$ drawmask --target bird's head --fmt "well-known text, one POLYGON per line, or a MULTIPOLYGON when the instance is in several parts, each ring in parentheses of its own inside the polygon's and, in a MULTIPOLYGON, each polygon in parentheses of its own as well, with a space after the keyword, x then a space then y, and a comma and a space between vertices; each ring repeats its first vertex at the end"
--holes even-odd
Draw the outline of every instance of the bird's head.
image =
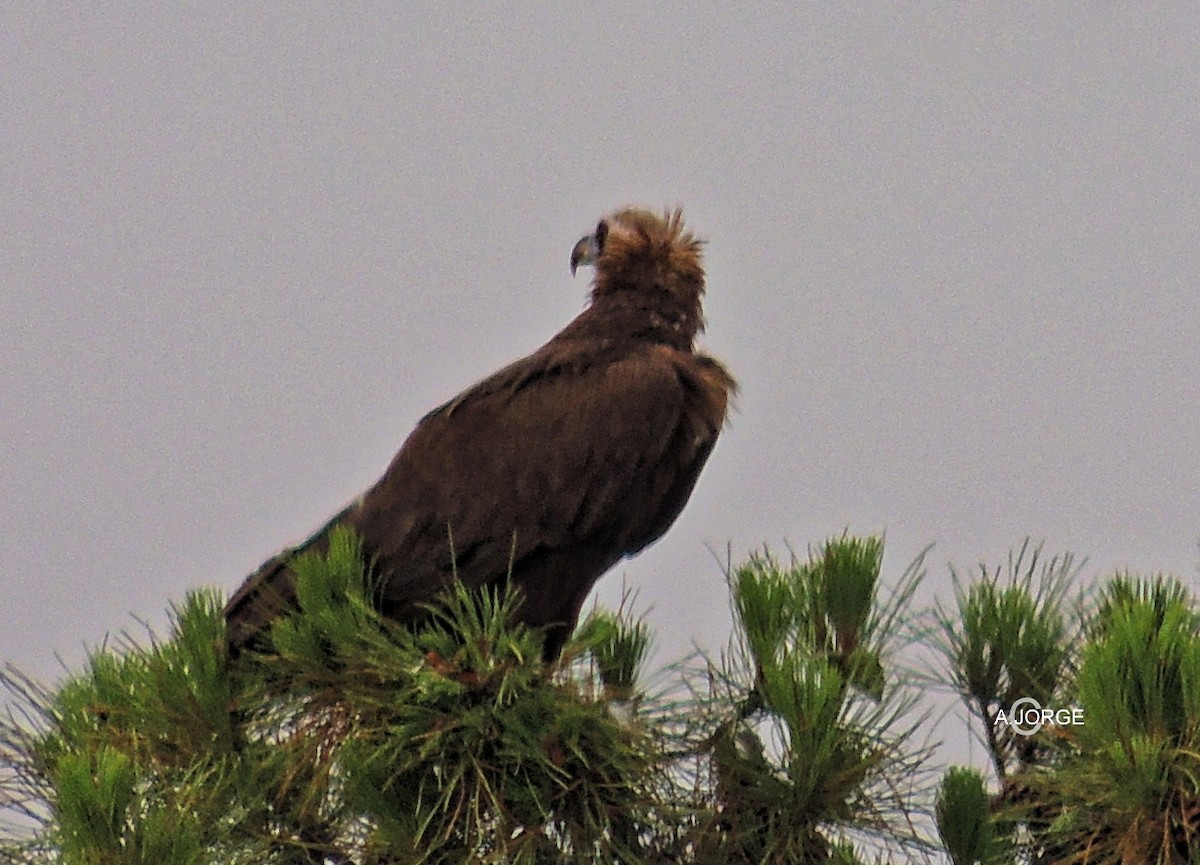
POLYGON ((607 215, 598 222, 594 231, 579 240, 571 250, 570 263, 572 274, 583 264, 596 268, 591 293, 593 302, 639 309, 649 328, 672 332, 673 338, 689 345, 695 334, 703 330, 701 303, 705 282, 701 251, 703 243, 685 227, 681 211, 676 209, 658 213, 638 208, 624 208, 607 215))
POLYGON ((594 265, 602 253, 608 233, 608 223, 605 219, 601 219, 593 233, 583 237, 577 242, 572 250, 570 258, 570 266, 573 277, 578 267, 582 265, 594 265))
POLYGON ((571 250, 570 263, 572 276, 580 265, 596 266, 598 283, 606 274, 613 274, 634 267, 642 271, 641 276, 646 276, 647 267, 661 271, 672 271, 702 283, 701 247, 704 243, 685 228, 680 209, 668 210, 661 214, 638 208, 623 208, 601 219, 593 232, 579 239, 571 250))

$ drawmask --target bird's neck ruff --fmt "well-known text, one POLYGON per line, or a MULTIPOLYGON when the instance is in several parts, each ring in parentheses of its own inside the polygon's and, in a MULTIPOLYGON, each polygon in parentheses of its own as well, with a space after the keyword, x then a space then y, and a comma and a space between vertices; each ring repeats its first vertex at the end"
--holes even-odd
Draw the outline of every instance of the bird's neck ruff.
POLYGON ((667 292, 655 292, 655 296, 649 298, 643 294, 624 292, 595 298, 591 306, 577 317, 557 338, 570 340, 599 338, 607 342, 616 335, 636 341, 664 344, 683 351, 693 351, 696 335, 703 331, 704 325, 699 302, 685 308, 667 292))
POLYGON ((691 351, 695 337, 704 330, 702 303, 706 283, 701 252, 702 242, 685 230, 679 210, 662 216, 640 210, 619 211, 609 218, 609 228, 602 254, 595 263, 596 273, 591 293, 592 305, 575 323, 585 326, 590 321, 604 320, 609 331, 616 328, 634 338, 663 343, 691 351))

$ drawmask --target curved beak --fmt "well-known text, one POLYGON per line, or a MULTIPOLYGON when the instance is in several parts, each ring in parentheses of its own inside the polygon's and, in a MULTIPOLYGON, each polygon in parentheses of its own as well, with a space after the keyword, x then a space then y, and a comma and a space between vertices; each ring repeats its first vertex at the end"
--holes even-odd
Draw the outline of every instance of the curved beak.
POLYGON ((601 252, 595 235, 587 235, 579 240, 572 249, 570 260, 570 266, 573 277, 578 267, 582 265, 593 265, 601 252))

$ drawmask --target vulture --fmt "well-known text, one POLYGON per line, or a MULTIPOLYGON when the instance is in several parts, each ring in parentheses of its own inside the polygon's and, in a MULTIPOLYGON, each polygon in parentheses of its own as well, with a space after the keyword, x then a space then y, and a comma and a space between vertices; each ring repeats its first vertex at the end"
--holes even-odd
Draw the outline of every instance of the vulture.
POLYGON ((606 216, 571 249, 570 271, 587 264, 595 268, 588 306, 540 349, 508 365, 428 413, 417 424, 378 482, 305 542, 269 560, 243 582, 225 607, 231 654, 252 645, 274 618, 296 604, 290 561, 300 551, 325 548, 332 527, 346 524, 358 533, 375 572, 378 608, 385 617, 410 625, 424 618, 435 594, 455 577, 471 588, 514 582, 523 597, 515 615, 525 624, 545 630, 544 657, 555 659, 573 630, 589 590, 608 569, 659 539, 680 514, 724 425, 736 383, 720 362, 695 350, 696 337, 704 330, 702 242, 688 230, 678 209, 660 214, 628 207, 606 216))

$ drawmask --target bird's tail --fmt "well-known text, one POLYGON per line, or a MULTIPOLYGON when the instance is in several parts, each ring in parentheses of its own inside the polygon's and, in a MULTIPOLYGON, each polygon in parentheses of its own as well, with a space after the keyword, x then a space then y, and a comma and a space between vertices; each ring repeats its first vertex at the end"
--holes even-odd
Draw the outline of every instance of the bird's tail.
POLYGON ((245 580, 228 601, 224 609, 224 616, 227 626, 230 655, 234 657, 255 642, 278 616, 294 608, 296 604, 295 578, 290 565, 295 556, 306 551, 323 549, 333 527, 344 522, 357 503, 354 503, 340 512, 304 542, 279 554, 266 562, 245 580))
POLYGON ((295 606, 295 590, 294 579, 289 565, 295 550, 289 550, 267 562, 245 580, 229 600, 224 610, 231 656, 235 656, 254 642, 269 626, 271 622, 281 614, 295 606))

